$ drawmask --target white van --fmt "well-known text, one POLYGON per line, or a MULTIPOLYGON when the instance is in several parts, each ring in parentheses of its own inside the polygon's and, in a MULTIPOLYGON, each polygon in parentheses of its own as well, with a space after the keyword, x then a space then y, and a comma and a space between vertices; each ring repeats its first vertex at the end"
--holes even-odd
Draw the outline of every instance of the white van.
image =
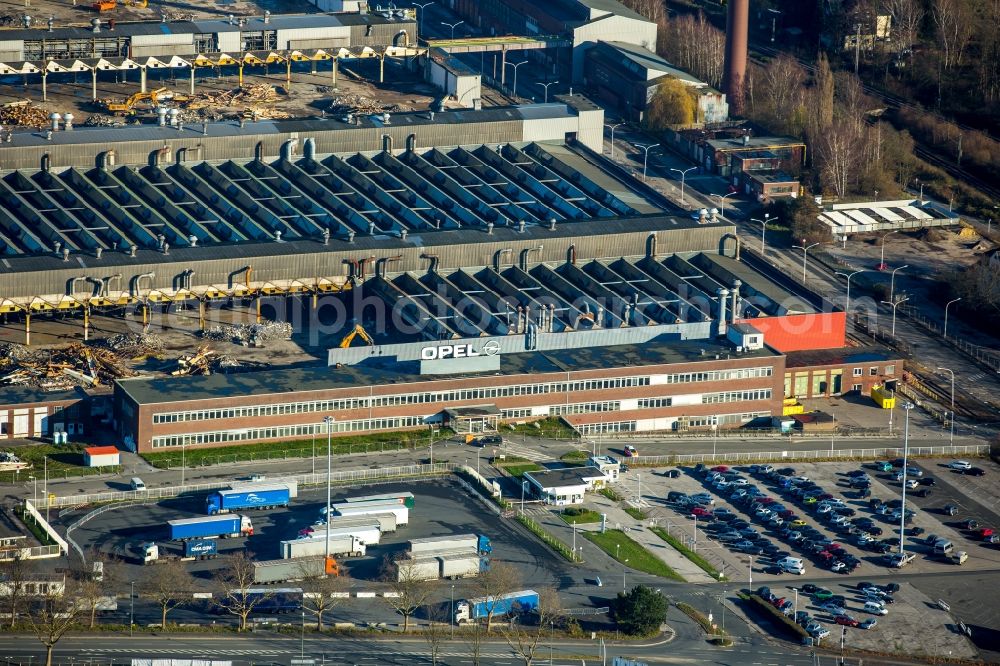
POLYGON ((868 613, 881 616, 887 615, 889 611, 885 608, 884 604, 878 601, 866 601, 864 604, 863 610, 868 613))
POLYGON ((146 487, 144 483, 141 478, 137 477, 133 477, 131 480, 131 487, 133 491, 145 491, 146 487))
POLYGON ((793 573, 799 575, 801 575, 805 573, 803 562, 800 558, 787 557, 780 560, 777 564, 781 570, 787 573, 793 573))
POLYGON ((945 540, 941 540, 934 544, 934 554, 940 556, 946 556, 951 554, 954 549, 953 544, 949 541, 945 540))

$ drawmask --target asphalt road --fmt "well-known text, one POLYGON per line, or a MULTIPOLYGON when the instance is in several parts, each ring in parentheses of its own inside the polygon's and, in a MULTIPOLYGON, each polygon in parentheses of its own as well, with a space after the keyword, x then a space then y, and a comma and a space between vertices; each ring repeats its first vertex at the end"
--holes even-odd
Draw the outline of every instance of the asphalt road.
MULTIPOLYGON (((266 633, 255 633, 237 637, 175 635, 171 636, 111 636, 91 635, 66 637, 55 647, 55 663, 129 663, 131 658, 231 660, 234 665, 290 664, 292 659, 311 658, 318 664, 359 666, 388 665, 410 666, 432 663, 429 644, 419 637, 407 639, 304 638, 266 633)), ((832 656, 816 661, 808 653, 750 644, 736 644, 733 648, 719 649, 695 640, 676 640, 670 643, 659 641, 642 645, 606 644, 608 664, 616 655, 651 663, 674 664, 707 664, 761 666, 801 666, 838 663, 832 656)), ((602 662, 598 641, 555 642, 550 656, 549 643, 543 640, 536 652, 536 663, 559 665, 602 662)), ((27 664, 41 661, 45 654, 33 637, 3 636, 0 640, 0 654, 10 664, 27 664)), ((495 640, 482 644, 479 663, 500 666, 522 663, 506 642, 495 640)), ((440 649, 438 664, 450 666, 473 663, 469 645, 458 639, 444 642, 440 649)))

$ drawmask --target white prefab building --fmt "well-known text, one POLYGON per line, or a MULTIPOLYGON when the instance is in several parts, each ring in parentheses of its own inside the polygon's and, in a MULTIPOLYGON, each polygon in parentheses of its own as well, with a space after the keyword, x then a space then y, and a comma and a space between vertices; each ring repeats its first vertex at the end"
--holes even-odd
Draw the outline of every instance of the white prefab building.
POLYGON ((590 466, 595 467, 605 474, 609 482, 617 482, 621 469, 621 465, 619 461, 609 456, 594 456, 589 458, 588 463, 590 466))
POLYGON ((586 491, 602 488, 612 479, 597 467, 592 466, 524 473, 524 479, 532 496, 540 499, 547 504, 559 506, 573 504, 579 504, 583 502, 586 491))

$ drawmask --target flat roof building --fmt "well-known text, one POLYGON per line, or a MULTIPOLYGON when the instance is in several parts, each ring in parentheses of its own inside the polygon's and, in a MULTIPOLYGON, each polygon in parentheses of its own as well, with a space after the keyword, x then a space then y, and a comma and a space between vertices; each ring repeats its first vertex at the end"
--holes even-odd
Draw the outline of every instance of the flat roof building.
POLYGON ((529 486, 531 495, 540 499, 545 503, 557 506, 561 506, 582 503, 586 492, 604 487, 611 479, 598 468, 593 466, 587 466, 532 472, 525 472, 524 477, 525 481, 529 486))

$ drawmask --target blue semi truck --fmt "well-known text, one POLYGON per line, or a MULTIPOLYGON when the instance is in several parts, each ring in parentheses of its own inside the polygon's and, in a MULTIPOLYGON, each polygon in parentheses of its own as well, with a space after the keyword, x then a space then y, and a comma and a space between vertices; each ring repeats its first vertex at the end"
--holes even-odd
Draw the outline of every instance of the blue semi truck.
POLYGON ((485 597, 460 601, 456 604, 455 613, 455 621, 459 624, 475 621, 487 617, 492 610, 492 618, 501 618, 513 612, 525 612, 537 609, 539 602, 539 594, 532 590, 524 590, 496 597, 485 597))
POLYGON ((143 564, 154 564, 178 560, 185 561, 192 561, 202 559, 214 559, 218 554, 218 545, 215 539, 198 538, 184 541, 183 546, 183 556, 165 552, 154 542, 145 543, 141 547, 143 564))
POLYGON ((219 491, 209 494, 206 501, 206 510, 209 515, 222 514, 247 509, 262 509, 287 506, 291 500, 292 492, 288 485, 280 484, 267 485, 243 486, 238 488, 219 491))
POLYGON ((170 540, 182 540, 186 541, 191 539, 236 537, 253 535, 253 526, 249 517, 240 515, 229 515, 225 516, 212 516, 174 520, 168 521, 169 534, 170 540))

